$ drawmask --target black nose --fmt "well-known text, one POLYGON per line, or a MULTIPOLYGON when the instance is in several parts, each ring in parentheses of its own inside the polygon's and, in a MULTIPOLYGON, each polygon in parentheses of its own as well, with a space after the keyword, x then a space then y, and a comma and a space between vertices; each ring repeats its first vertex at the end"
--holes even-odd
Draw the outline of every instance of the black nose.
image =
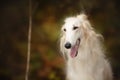
POLYGON ((71 45, 68 41, 65 45, 65 48, 69 49, 70 47, 71 49, 71 45))

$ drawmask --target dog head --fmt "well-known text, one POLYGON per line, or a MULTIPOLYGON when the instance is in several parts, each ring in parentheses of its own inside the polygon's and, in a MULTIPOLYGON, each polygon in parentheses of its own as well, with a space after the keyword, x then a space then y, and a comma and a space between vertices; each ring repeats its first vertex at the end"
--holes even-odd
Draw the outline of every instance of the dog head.
MULTIPOLYGON (((86 36, 89 29, 93 29, 92 28, 88 20, 87 21, 87 16, 85 14, 81 14, 75 17, 70 17, 65 19, 65 23, 62 28, 61 31, 62 29, 62 35, 60 43, 60 46, 62 53, 66 55, 65 53, 69 53, 71 54, 69 55, 73 58, 76 57, 78 53, 78 49, 82 41, 85 37, 86 36)), ((70 54, 66 54, 68 55, 70 54)))

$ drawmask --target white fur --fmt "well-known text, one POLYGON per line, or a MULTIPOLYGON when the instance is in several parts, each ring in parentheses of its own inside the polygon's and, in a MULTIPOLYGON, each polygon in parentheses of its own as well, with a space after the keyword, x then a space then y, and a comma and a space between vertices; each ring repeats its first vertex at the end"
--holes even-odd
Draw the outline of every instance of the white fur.
POLYGON ((93 28, 92 28, 90 23, 85 14, 81 14, 79 15, 74 17, 70 17, 65 20, 65 24, 63 25, 62 30, 60 42, 60 49, 63 55, 63 56, 66 60, 66 79, 69 80, 112 80, 112 73, 111 68, 109 63, 106 59, 104 53, 105 53, 103 48, 101 40, 103 39, 102 35, 96 33, 93 28), (78 51, 78 55, 76 57, 72 58, 70 55, 70 49, 66 49, 64 46, 67 41, 69 41, 73 46, 79 37, 81 39, 78 51), (80 27, 76 30, 73 30, 73 27, 75 26, 80 27), (66 31, 63 30, 66 29, 66 31))

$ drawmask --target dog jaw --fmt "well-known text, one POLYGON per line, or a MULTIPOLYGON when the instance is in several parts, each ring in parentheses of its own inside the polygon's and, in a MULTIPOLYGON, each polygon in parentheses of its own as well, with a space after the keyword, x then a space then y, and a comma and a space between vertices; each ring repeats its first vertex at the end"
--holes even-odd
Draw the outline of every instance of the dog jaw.
POLYGON ((78 52, 78 50, 80 42, 80 37, 78 40, 77 38, 76 44, 72 46, 70 53, 70 56, 73 58, 77 56, 78 52))

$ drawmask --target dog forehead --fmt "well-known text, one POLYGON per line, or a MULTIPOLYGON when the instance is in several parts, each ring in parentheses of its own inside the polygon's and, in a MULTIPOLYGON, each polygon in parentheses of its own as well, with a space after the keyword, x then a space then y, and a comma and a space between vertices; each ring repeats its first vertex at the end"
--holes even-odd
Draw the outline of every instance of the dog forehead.
POLYGON ((77 17, 68 17, 70 18, 66 18, 65 21, 64 27, 67 28, 72 28, 74 26, 78 26, 82 23, 81 22, 77 17))

